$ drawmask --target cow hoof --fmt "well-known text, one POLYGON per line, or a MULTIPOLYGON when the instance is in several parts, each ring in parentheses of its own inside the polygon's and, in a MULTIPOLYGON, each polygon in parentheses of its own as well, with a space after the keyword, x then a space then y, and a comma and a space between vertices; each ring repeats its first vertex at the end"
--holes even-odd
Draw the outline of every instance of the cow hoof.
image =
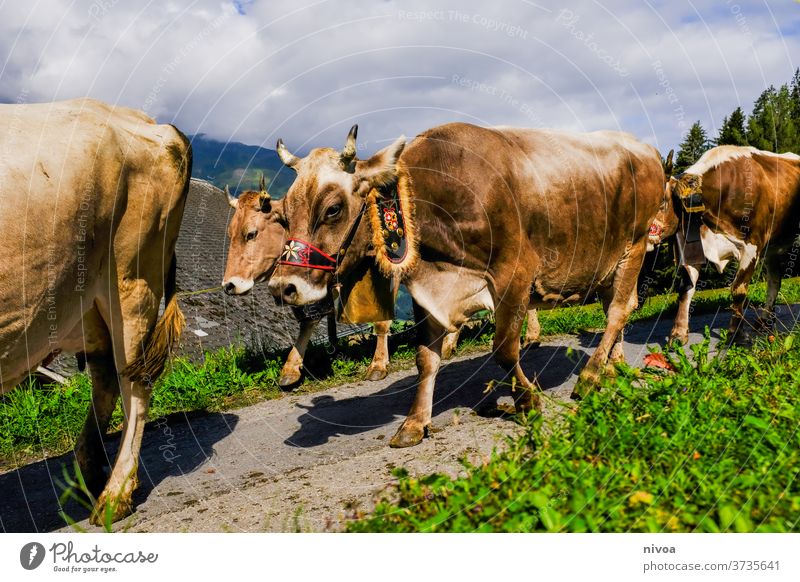
POLYGON ((392 438, 389 444, 391 448, 404 448, 419 445, 428 433, 427 427, 423 427, 416 423, 412 425, 406 421, 392 438))
POLYGON ((541 343, 541 341, 537 339, 533 340, 524 340, 521 347, 524 349, 531 348, 536 348, 540 347, 541 343))
POLYGON ((387 370, 375 367, 370 366, 367 371, 364 378, 368 381, 379 381, 385 379, 388 374, 387 370))
POLYGON ((668 339, 668 345, 681 346, 688 344, 688 333, 672 333, 668 339))
POLYGON ((294 387, 300 384, 302 380, 302 372, 290 372, 288 373, 283 373, 280 377, 278 381, 278 385, 283 389, 289 389, 294 387))
POLYGON ((539 393, 532 390, 527 390, 526 393, 515 400, 515 410, 517 414, 527 414, 532 411, 542 412, 543 408, 542 400, 539 393))
POLYGON ((456 347, 455 343, 450 345, 444 345, 442 349, 441 356, 441 360, 449 360, 455 355, 456 347))
POLYGON ((114 498, 106 494, 102 494, 95 505, 90 518, 90 523, 95 526, 103 527, 116 522, 128 516, 132 513, 132 501, 130 496, 114 498))
POLYGON ((615 350, 613 351, 608 360, 606 368, 606 371, 616 375, 617 365, 624 364, 626 363, 624 352, 615 350))
POLYGON ((571 395, 571 399, 579 401, 587 396, 598 387, 600 377, 598 373, 584 370, 580 375, 571 395))
POLYGON ((729 345, 733 345, 737 346, 748 347, 753 343, 753 338, 751 334, 747 331, 741 329, 737 331, 729 330, 729 339, 728 341, 729 345))

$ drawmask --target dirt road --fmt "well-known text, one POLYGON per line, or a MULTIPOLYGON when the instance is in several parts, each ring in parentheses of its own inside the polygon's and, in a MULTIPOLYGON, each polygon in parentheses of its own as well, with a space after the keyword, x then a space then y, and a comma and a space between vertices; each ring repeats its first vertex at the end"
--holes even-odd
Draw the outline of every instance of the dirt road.
MULTIPOLYGON (((415 370, 397 371, 379 383, 360 382, 322 392, 294 395, 223 413, 173 416, 150 423, 145 436, 135 514, 119 526, 134 531, 340 531, 356 510, 369 510, 379 492, 392 482, 392 468, 403 465, 412 473, 447 472, 455 475, 462 469, 459 460, 465 456, 477 461, 519 428, 509 419, 476 415, 475 410, 489 407, 498 397, 483 394, 488 380, 502 376, 489 353, 453 358, 439 373, 434 411, 435 434, 415 448, 396 450, 387 445, 409 408, 415 389, 415 370)), ((62 466, 72 464, 72 455, 64 455, 0 475, 0 531, 51 531, 65 528, 57 510, 62 466)), ((524 353, 523 366, 530 375, 537 370, 540 384, 553 397, 567 401, 579 371, 599 339, 599 335, 556 338, 524 353)), ((668 334, 671 320, 642 322, 631 326, 626 336, 625 350, 628 363, 640 365, 649 344, 659 343, 668 334)), ((705 326, 726 327, 730 315, 726 312, 693 318, 691 342, 698 341, 705 326)), ((73 503, 64 510, 87 530, 86 512, 73 503)), ((798 309, 779 308, 780 320, 790 327, 797 318, 798 309)), ((511 402, 509 393, 500 391, 500 402, 511 402)), ((116 450, 109 438, 108 454, 116 450)))

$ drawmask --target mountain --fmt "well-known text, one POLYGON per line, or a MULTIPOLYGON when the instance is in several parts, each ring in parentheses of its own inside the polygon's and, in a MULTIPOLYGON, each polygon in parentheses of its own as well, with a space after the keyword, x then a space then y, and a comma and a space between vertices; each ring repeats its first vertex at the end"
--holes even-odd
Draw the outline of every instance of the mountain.
POLYGON ((193 150, 193 177, 209 181, 219 188, 230 187, 231 192, 235 193, 250 189, 257 189, 261 173, 265 176, 268 190, 272 196, 278 198, 283 197, 293 181, 295 176, 293 171, 284 167, 275 150, 233 142, 224 142, 211 139, 202 134, 189 136, 193 150))

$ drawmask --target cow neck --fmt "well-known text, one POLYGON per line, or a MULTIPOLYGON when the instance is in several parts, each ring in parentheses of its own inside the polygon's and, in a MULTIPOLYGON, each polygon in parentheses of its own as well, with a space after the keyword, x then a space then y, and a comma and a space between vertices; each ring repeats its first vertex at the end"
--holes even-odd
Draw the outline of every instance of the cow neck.
POLYGON ((337 252, 334 257, 336 264, 333 276, 338 277, 340 273, 341 261, 354 240, 355 236, 367 208, 367 201, 365 200, 362 204, 360 209, 356 217, 342 241, 337 252))

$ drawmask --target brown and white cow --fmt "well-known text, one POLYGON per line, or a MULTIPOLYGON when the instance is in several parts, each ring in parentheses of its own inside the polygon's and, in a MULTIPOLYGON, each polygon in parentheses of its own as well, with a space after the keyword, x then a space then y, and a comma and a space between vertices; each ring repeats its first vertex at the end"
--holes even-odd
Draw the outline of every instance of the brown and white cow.
MULTIPOLYGON (((575 133, 551 130, 507 128, 485 128, 455 122, 426 131, 407 145, 404 136, 367 160, 355 159, 356 126, 351 130, 342 153, 330 148, 313 149, 305 158, 295 157, 278 141, 278 151, 284 163, 298 172, 279 217, 292 239, 336 257, 336 276, 344 276, 368 257, 372 234, 366 220, 353 232, 350 247, 342 257, 339 250, 367 196, 383 196, 403 183, 414 203, 419 258, 403 279, 413 298, 420 342, 416 357, 421 380, 410 413, 389 444, 400 447, 421 443, 431 421, 434 383, 440 362, 443 336, 459 327, 474 311, 493 309, 497 320, 493 355, 516 380, 516 405, 519 412, 540 406, 539 396, 519 365, 520 329, 528 307, 549 307, 590 300, 600 291, 609 321, 599 345, 582 372, 573 395, 579 397, 596 384, 607 361, 622 359, 621 332, 636 302, 636 282, 646 249, 650 225, 664 199, 664 175, 658 151, 627 134, 615 132, 575 133)), ((269 283, 270 291, 287 303, 299 306, 323 299, 334 275, 329 271, 280 264, 269 283)))
MULTIPOLYGON (((758 260, 764 261, 767 284, 766 302, 760 323, 769 328, 774 320, 774 306, 781 283, 781 278, 792 248, 796 257, 800 244, 797 237, 800 233, 800 156, 792 153, 776 154, 745 146, 726 146, 711 148, 694 164, 681 174, 670 179, 666 188, 674 203, 665 217, 663 213, 658 216, 664 224, 664 237, 675 235, 681 218, 687 219, 680 202, 680 197, 699 193, 705 208, 702 214, 690 215, 689 220, 701 220, 699 232, 703 255, 721 274, 731 259, 739 262, 731 287, 733 312, 729 326, 732 340, 737 333, 748 334, 743 325, 747 290, 758 260)), ((689 261, 685 266, 688 280, 679 297, 679 307, 670 338, 685 344, 688 339, 690 304, 699 275, 700 261, 689 261)))
POLYGON ((0 314, 0 392, 11 390, 41 363, 61 351, 79 353, 89 367, 93 384, 92 406, 75 447, 75 456, 90 491, 99 496, 91 520, 101 524, 108 514, 114 521, 130 513, 132 492, 136 489, 138 460, 153 382, 161 372, 172 344, 178 339, 184 322, 175 295, 176 258, 174 250, 185 203, 191 169, 191 150, 188 140, 171 125, 159 125, 141 112, 84 99, 50 104, 0 105, 0 314), (106 460, 103 438, 120 394, 124 421, 119 451, 108 480, 103 470, 106 460), (159 306, 163 297, 167 307, 159 319, 159 306))
MULTIPOLYGON (((269 279, 283 251, 286 234, 284 228, 277 220, 283 200, 272 200, 267 191, 262 177, 260 191, 244 191, 237 197, 232 196, 226 187, 228 202, 235 211, 228 228, 230 243, 222 286, 228 295, 245 295, 258 283, 269 279)), ((288 387, 297 384, 302 378, 303 359, 314 330, 323 317, 327 316, 332 343, 336 341, 336 322, 330 304, 323 301, 310 306, 293 307, 293 313, 300 325, 299 334, 282 369, 279 381, 279 386, 288 387)), ((388 337, 391 321, 373 323, 377 342, 373 358, 365 376, 367 380, 377 381, 386 377, 389 360, 388 337)))

